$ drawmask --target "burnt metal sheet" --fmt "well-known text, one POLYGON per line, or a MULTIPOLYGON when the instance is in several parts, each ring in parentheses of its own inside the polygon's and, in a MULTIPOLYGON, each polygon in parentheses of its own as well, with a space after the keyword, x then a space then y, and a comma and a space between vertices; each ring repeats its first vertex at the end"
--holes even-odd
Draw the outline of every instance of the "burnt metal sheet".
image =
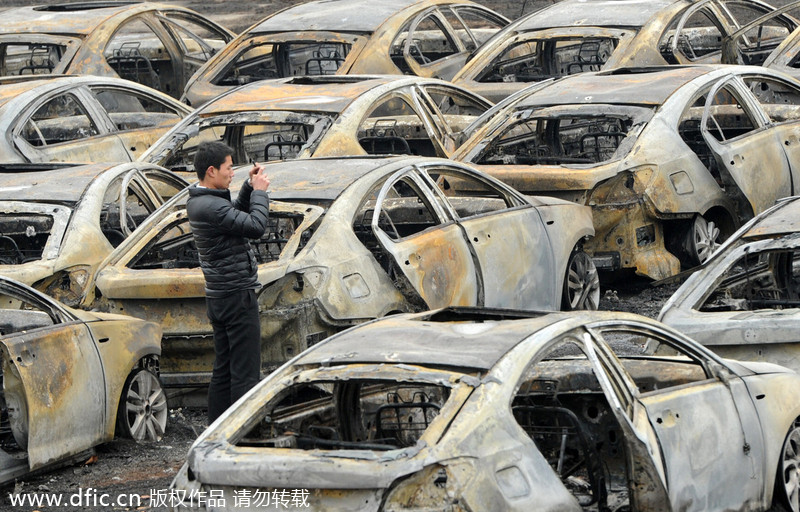
POLYGON ((744 233, 741 236, 746 239, 756 239, 773 237, 800 232, 800 200, 794 198, 788 200, 771 214, 761 218, 744 233))
POLYGON ((532 320, 526 325, 513 329, 491 320, 479 324, 431 322, 425 320, 427 315, 423 314, 411 320, 384 319, 379 325, 372 323, 337 339, 336 344, 325 344, 303 355, 295 364, 301 365, 308 364, 333 365, 363 363, 400 363, 439 366, 443 365, 462 368, 489 369, 512 348, 523 339, 542 327, 550 324, 555 318, 532 320), (397 340, 402 340, 402 350, 398 349, 397 340), (376 337, 377 332, 381 333, 381 337, 376 337))
POLYGON ((80 199, 87 187, 96 177, 112 167, 112 164, 92 164, 90 165, 72 167, 68 169, 58 168, 51 170, 38 170, 30 172, 24 172, 25 166, 7 167, 0 165, 0 200, 9 200, 32 201, 60 203, 75 203, 80 199))
POLYGON ((691 80, 710 72, 716 68, 708 66, 693 66, 681 67, 673 66, 669 68, 655 68, 645 72, 627 73, 622 70, 578 74, 569 78, 569 87, 564 87, 560 82, 541 88, 536 94, 517 102, 517 108, 539 106, 577 104, 604 104, 661 105, 678 89, 691 80))
POLYGON ((426 0, 331 0, 323 2, 309 2, 297 5, 280 12, 280 16, 273 16, 263 21, 253 29, 252 33, 318 30, 327 30, 349 32, 373 32, 384 23, 386 19, 414 5, 422 3, 426 0))
POLYGON ((331 112, 341 112, 355 99, 366 91, 391 82, 392 78, 383 78, 369 77, 364 80, 338 80, 334 78, 328 79, 323 77, 319 79, 298 79, 294 78, 254 82, 221 97, 201 109, 198 114, 203 117, 228 113, 248 111, 277 110, 331 112))
POLYGON ((677 3, 679 8, 690 5, 690 1, 676 2, 672 0, 566 0, 557 3, 544 9, 532 14, 515 26, 518 31, 546 28, 585 25, 612 27, 641 27, 660 11, 677 3))

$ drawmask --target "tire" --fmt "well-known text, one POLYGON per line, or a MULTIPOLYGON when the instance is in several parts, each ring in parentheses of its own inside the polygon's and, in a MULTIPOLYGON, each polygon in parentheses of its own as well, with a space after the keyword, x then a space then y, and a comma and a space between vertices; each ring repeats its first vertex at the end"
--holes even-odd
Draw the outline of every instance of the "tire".
POLYGON ((795 420, 787 434, 782 447, 775 479, 775 485, 772 510, 784 510, 794 512, 800 512, 800 420, 795 420))
POLYGON ((600 295, 600 288, 598 272, 592 259, 581 248, 576 248, 571 253, 567 266, 562 291, 562 310, 568 311, 577 310, 598 310, 600 295))
POLYGON ((126 380, 121 396, 117 414, 117 432, 121 435, 139 441, 158 441, 162 438, 166 426, 168 410, 166 397, 158 377, 148 369, 138 368, 133 370, 126 380))
POLYGON ((684 229, 681 235, 681 240, 682 254, 681 261, 686 268, 692 268, 705 262, 713 253, 720 244, 720 230, 713 221, 709 221, 703 216, 698 214, 687 225, 684 229))

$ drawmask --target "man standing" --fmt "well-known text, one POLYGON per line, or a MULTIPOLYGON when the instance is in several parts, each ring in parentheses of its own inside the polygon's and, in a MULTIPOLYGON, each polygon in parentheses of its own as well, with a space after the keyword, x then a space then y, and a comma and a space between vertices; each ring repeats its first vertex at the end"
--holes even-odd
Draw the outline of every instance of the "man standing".
POLYGON ((269 209, 269 198, 266 192, 270 183, 261 165, 254 164, 249 173, 249 179, 242 186, 235 202, 231 202, 229 187, 233 177, 232 149, 221 142, 208 142, 198 146, 194 163, 199 182, 189 187, 189 197, 186 208, 204 276, 207 311, 214 332, 215 358, 208 394, 208 418, 211 423, 260 380, 261 353, 260 326, 255 292, 260 286, 257 280, 257 262, 248 238, 258 239, 266 232, 269 209))

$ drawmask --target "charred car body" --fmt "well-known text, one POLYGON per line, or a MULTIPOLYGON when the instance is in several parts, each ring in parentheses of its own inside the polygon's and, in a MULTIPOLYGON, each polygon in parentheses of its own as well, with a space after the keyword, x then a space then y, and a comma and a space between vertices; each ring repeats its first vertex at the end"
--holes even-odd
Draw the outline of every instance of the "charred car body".
POLYGON ((591 206, 597 235, 585 246, 600 270, 634 269, 639 274, 658 280, 678 273, 682 262, 686 268, 704 261, 718 243, 736 230, 740 223, 771 206, 776 199, 797 193, 796 184, 800 182, 800 125, 797 114, 800 103, 800 86, 784 75, 757 67, 698 66, 642 69, 623 69, 577 75, 530 88, 504 101, 469 128, 470 138, 454 152, 453 159, 469 162, 524 193, 551 195, 591 206))
POLYGON ((262 81, 235 89, 204 105, 164 135, 142 156, 142 160, 164 166, 189 178, 194 175, 193 162, 197 145, 207 140, 222 140, 234 149, 233 164, 243 165, 253 161, 267 161, 326 156, 347 156, 373 154, 408 154, 446 157, 452 153, 462 130, 487 110, 491 105, 479 96, 440 80, 414 77, 343 76, 339 77, 301 77, 262 81))
POLYGON ((0 75, 51 74, 90 75, 118 77, 138 82, 176 98, 180 96, 190 76, 217 51, 233 38, 233 33, 195 12, 186 8, 151 2, 119 2, 89 1, 8 9, 3 12, 3 23, 0 27, 0 75))
MULTIPOLYGON (((454 305, 504 306, 522 308, 596 308, 599 298, 598 276, 587 255, 579 248, 592 233, 590 209, 555 199, 525 198, 508 187, 465 166, 445 160, 408 157, 293 160, 265 166, 271 180, 270 226, 262 239, 252 241, 258 257, 258 278, 263 287, 259 295, 263 367, 273 368, 330 335, 352 325, 389 314, 454 305)), ((168 388, 207 384, 213 359, 212 331, 205 312, 204 281, 184 207, 185 191, 152 216, 108 257, 92 282, 95 295, 85 297, 83 306, 110 312, 123 313, 161 323, 163 330, 162 378, 168 388)), ((243 168, 238 179, 247 178, 243 168)))
POLYGON ((800 321, 800 199, 795 197, 782 201, 744 226, 697 272, 688 278, 663 307, 659 319, 685 333, 725 357, 775 362, 800 372, 800 339, 797 334, 800 321))
POLYGON ((45 164, 0 165, 0 273, 34 287, 72 306, 77 305, 84 292, 90 275, 104 258, 118 245, 151 213, 170 197, 186 186, 186 182, 170 172, 152 165, 140 163, 117 164, 99 164, 76 166, 45 164))
POLYGON ((325 0, 302 3, 280 11, 257 23, 241 34, 216 55, 193 76, 186 88, 185 98, 190 105, 199 106, 233 87, 255 81, 299 75, 362 74, 412 74, 420 76, 450 79, 466 60, 468 54, 509 22, 505 17, 473 2, 449 0, 325 0))
MULTIPOLYGON (((621 2, 614 0, 563 0, 522 18, 507 26, 474 53, 466 64, 453 78, 454 82, 495 101, 523 88, 524 84, 585 72, 624 67, 661 66, 671 64, 717 64, 729 61, 722 60, 723 40, 753 20, 775 10, 765 2, 746 0, 706 0, 702 1, 678 0, 638 0, 621 2)), ((798 21, 782 13, 760 29, 748 29, 745 38, 739 39, 740 49, 750 55, 763 53, 798 27, 798 21)))
MULTIPOLYGON (((796 496, 797 469, 795 457, 800 407, 795 398, 800 375, 773 364, 725 361, 688 338, 652 320, 624 313, 586 312, 539 314, 457 308, 377 320, 343 332, 306 351, 260 383, 198 437, 172 487, 190 497, 215 492, 231 504, 235 493, 267 489, 307 489, 309 510, 403 511, 580 510, 687 511, 762 510, 796 496), (642 355, 642 344, 671 350, 672 356, 642 355)), ((187 500, 187 508, 203 509, 204 503, 187 500)))
POLYGON ((97 77, 53 77, 38 76, 0 79, 0 155, 0 162, 55 162, 92 163, 98 161, 133 161, 170 128, 189 113, 190 109, 176 100, 149 88, 120 79, 97 77))
POLYGON ((79 457, 98 444, 112 440, 115 432, 139 440, 158 440, 163 435, 167 418, 166 399, 158 379, 158 363, 161 330, 156 324, 122 316, 73 310, 16 281, 0 276, 0 354, 2 358, 2 391, 0 425, 0 483, 6 483, 31 471, 51 468, 79 457))

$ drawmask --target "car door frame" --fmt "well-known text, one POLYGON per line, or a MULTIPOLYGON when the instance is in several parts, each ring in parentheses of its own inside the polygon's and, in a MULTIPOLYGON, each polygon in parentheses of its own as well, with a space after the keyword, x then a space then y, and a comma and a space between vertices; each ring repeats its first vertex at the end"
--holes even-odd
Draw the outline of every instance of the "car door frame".
POLYGON ((16 402, 27 419, 27 443, 28 465, 31 470, 48 465, 54 461, 86 450, 107 438, 106 430, 107 386, 100 353, 90 329, 85 323, 44 295, 9 282, 0 282, 0 290, 30 303, 50 315, 54 325, 8 334, 2 337, 0 349, 4 356, 3 367, 4 377, 3 388, 7 400, 16 402), (70 347, 59 346, 59 342, 76 343, 70 347))
MULTIPOLYGON (((751 482, 751 495, 743 497, 740 503, 721 504, 721 509, 735 509, 747 504, 763 502, 764 480, 767 473, 764 440, 763 434, 755 405, 743 380, 714 355, 685 343, 677 345, 682 352, 697 360, 707 375, 707 379, 641 393, 633 378, 625 369, 607 340, 602 336, 603 329, 626 331, 649 337, 674 348, 675 335, 659 330, 656 326, 629 322, 607 321, 593 323, 588 329, 601 357, 617 376, 624 381, 632 399, 642 407, 657 441, 664 470, 664 475, 670 506, 680 510, 705 510, 702 504, 687 499, 683 489, 693 490, 697 482, 708 482, 708 474, 688 475, 670 471, 688 456, 690 460, 689 467, 693 469, 692 456, 697 454, 678 449, 670 450, 669 430, 682 428, 689 421, 685 414, 683 420, 674 405, 680 405, 681 399, 688 402, 697 397, 689 394, 694 390, 716 385, 726 388, 721 394, 730 397, 728 409, 736 414, 735 420, 728 417, 710 421, 721 426, 730 427, 730 422, 739 422, 728 430, 742 434, 742 446, 730 446, 731 438, 717 439, 722 447, 719 453, 732 458, 743 456, 742 460, 725 462, 716 458, 703 468, 741 467, 752 472, 744 481, 751 482), (664 396, 671 393, 676 396, 665 406, 669 398, 664 396), (679 482, 686 484, 682 488, 675 486, 679 482), (654 417, 655 407, 661 415, 654 417), (747 424, 756 426, 748 429, 747 424), (750 464, 741 464, 749 460, 750 464)), ((681 431, 678 437, 681 443, 698 437, 681 431)), ((716 412, 713 408, 705 407, 698 414, 705 417, 716 412)), ((747 492, 744 486, 736 486, 737 491, 747 492)), ((731 491, 727 490, 722 493, 729 497, 731 491)), ((717 482, 723 487, 724 478, 717 482)))
POLYGON ((432 191, 449 214, 461 228, 474 256, 483 286, 484 306, 523 309, 559 309, 560 303, 555 298, 560 296, 558 286, 552 278, 556 264, 549 236, 538 209, 532 204, 508 189, 478 175, 470 169, 456 165, 436 163, 419 167, 415 166, 432 191), (488 188, 495 190, 508 204, 502 209, 478 214, 463 218, 458 214, 451 202, 429 175, 428 170, 440 169, 462 174, 481 183, 488 188), (527 258, 522 255, 532 248, 540 249, 545 261, 534 258, 527 258), (506 255, 517 255, 522 257, 499 258, 491 249, 506 255), (540 228, 535 239, 531 234, 534 227, 540 228), (550 301, 541 301, 542 297, 554 299, 550 301), (507 206, 511 202, 519 203, 513 206, 507 206), (512 285, 509 280, 514 281, 514 276, 518 277, 512 285), (504 240, 502 246, 498 240, 504 240))
MULTIPOLYGON (((677 64, 685 65, 711 63, 712 64, 716 62, 706 57, 713 56, 718 52, 712 52, 693 60, 678 49, 679 34, 686 24, 688 18, 697 12, 705 9, 710 15, 710 19, 716 25, 723 37, 731 31, 726 20, 722 19, 719 15, 716 5, 717 0, 702 0, 697 3, 693 4, 680 14, 679 20, 675 27, 675 33, 669 47, 670 54, 677 64)), ((722 46, 719 53, 720 59, 722 54, 722 46)))
POLYGON ((703 138, 718 165, 732 178, 752 209, 751 213, 756 214, 766 209, 782 196, 773 191, 765 193, 763 175, 753 179, 754 165, 773 168, 780 166, 785 174, 791 190, 791 168, 779 137, 757 100, 746 87, 739 76, 730 74, 721 78, 711 86, 706 99, 701 120, 700 129, 703 138), (746 133, 724 141, 717 140, 708 130, 709 112, 718 91, 728 85, 732 87, 742 105, 758 124, 754 129, 746 133), (764 157, 764 151, 771 147, 774 153, 769 161, 764 157), (753 144, 760 149, 755 156, 747 154, 744 150, 751 152, 753 144), (764 144, 765 140, 752 140, 756 137, 766 140, 769 144, 764 144))
POLYGON ((448 306, 483 306, 483 284, 476 266, 474 255, 461 226, 444 210, 435 196, 430 192, 428 183, 414 166, 409 166, 393 172, 385 181, 378 192, 371 222, 371 229, 378 242, 392 259, 414 289, 431 309, 448 306), (414 193, 421 194, 428 202, 432 213, 438 217, 436 225, 415 233, 394 240, 378 225, 389 189, 403 178, 409 178, 417 187, 414 193), (434 261, 427 263, 430 256, 434 261))
POLYGON ((470 52, 464 47, 460 39, 454 34, 454 30, 436 5, 424 10, 415 16, 408 27, 408 32, 403 45, 403 57, 407 65, 414 75, 431 78, 438 78, 450 80, 465 63, 470 52), (419 64, 411 54, 411 44, 413 40, 413 34, 420 22, 430 15, 433 15, 445 35, 457 51, 450 55, 426 64, 419 64))

